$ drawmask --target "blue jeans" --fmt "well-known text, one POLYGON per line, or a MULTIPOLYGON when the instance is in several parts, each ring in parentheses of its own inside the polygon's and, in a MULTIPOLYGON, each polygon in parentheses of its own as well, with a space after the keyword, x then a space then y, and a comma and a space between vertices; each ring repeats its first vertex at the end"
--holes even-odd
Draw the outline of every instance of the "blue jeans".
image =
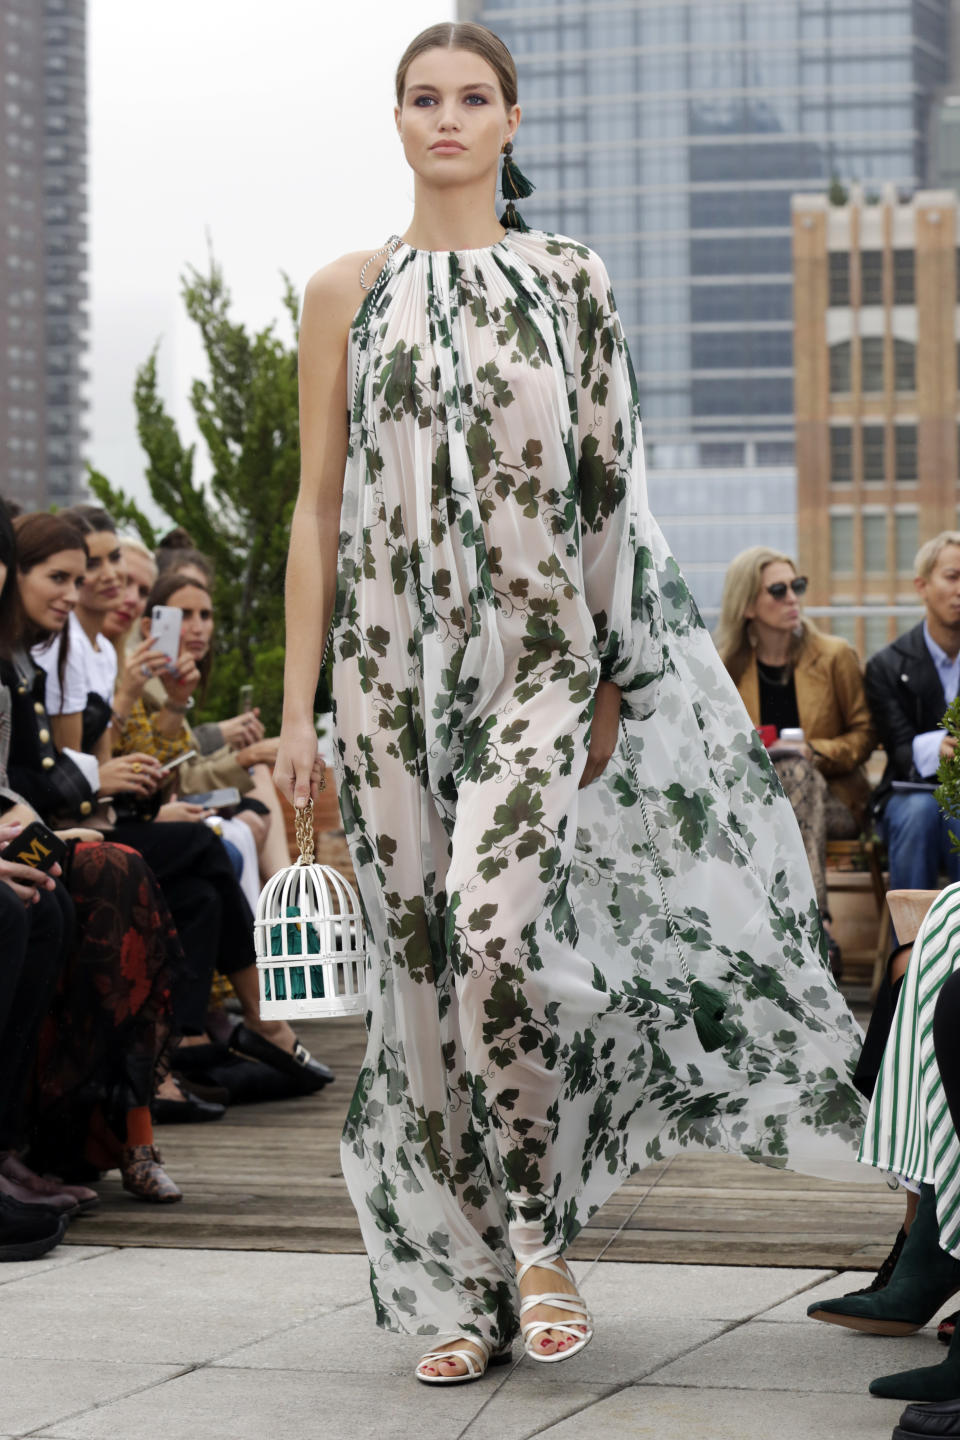
POLYGON ((960 823, 944 817, 931 792, 894 792, 889 799, 882 816, 881 829, 887 847, 891 889, 938 889, 942 870, 952 883, 960 879, 960 856, 951 849, 950 835, 954 833, 960 840, 960 823))

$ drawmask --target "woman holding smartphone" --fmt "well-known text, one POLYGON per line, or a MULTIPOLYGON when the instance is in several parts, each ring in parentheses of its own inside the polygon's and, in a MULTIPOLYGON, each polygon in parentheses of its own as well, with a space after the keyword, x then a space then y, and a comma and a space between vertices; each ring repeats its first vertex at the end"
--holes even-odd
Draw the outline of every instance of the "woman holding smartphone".
MULTIPOLYGON (((148 639, 155 635, 155 612, 176 614, 180 622, 175 670, 147 683, 139 700, 135 703, 117 749, 119 754, 131 749, 146 751, 165 761, 181 757, 189 748, 203 752, 205 747, 190 727, 189 718, 197 693, 202 696, 212 670, 215 621, 211 593, 199 579, 170 571, 160 576, 150 593, 140 625, 148 639)), ((261 737, 221 746, 212 752, 200 753, 178 768, 179 793, 201 793, 234 786, 243 797, 235 819, 250 830, 256 845, 260 878, 266 879, 289 862, 284 820, 269 768, 275 759, 278 741, 261 737)), ((251 711, 248 718, 260 725, 251 711)))

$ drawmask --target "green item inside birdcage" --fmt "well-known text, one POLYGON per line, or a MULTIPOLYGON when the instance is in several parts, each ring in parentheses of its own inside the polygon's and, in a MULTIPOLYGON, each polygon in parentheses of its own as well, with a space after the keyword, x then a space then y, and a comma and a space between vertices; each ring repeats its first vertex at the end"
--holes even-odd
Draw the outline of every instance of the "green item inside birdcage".
MULTIPOLYGON (((271 956, 278 957, 284 954, 283 935, 284 927, 287 934, 286 954, 291 956, 303 954, 302 934, 306 932, 308 954, 321 954, 321 947, 313 925, 303 921, 299 907, 291 906, 286 909, 287 920, 300 920, 301 924, 284 926, 279 922, 270 927, 271 956)), ((305 968, 301 966, 291 966, 290 973, 291 999, 307 999, 305 968)), ((324 998, 323 970, 321 965, 310 965, 309 970, 311 998, 324 998)), ((274 988, 277 1000, 286 999, 286 986, 283 970, 277 967, 274 971, 274 988)))

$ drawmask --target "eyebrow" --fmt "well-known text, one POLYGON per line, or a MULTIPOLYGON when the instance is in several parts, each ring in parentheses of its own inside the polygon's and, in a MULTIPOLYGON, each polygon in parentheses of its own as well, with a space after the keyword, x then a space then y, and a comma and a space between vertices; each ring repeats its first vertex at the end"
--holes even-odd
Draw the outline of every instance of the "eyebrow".
MULTIPOLYGON (((460 92, 486 90, 491 92, 495 92, 495 87, 487 82, 477 82, 479 83, 465 85, 460 87, 460 92)), ((430 84, 420 83, 409 87, 410 91, 439 93, 438 87, 430 84)))

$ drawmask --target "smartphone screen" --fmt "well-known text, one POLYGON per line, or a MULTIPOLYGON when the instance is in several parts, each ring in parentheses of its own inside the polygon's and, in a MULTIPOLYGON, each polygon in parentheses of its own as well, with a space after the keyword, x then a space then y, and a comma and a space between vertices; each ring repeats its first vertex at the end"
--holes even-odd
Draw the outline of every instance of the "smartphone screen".
POLYGON ((189 794, 181 797, 183 802, 214 810, 229 809, 239 804, 241 798, 238 790, 234 786, 209 792, 189 794))

